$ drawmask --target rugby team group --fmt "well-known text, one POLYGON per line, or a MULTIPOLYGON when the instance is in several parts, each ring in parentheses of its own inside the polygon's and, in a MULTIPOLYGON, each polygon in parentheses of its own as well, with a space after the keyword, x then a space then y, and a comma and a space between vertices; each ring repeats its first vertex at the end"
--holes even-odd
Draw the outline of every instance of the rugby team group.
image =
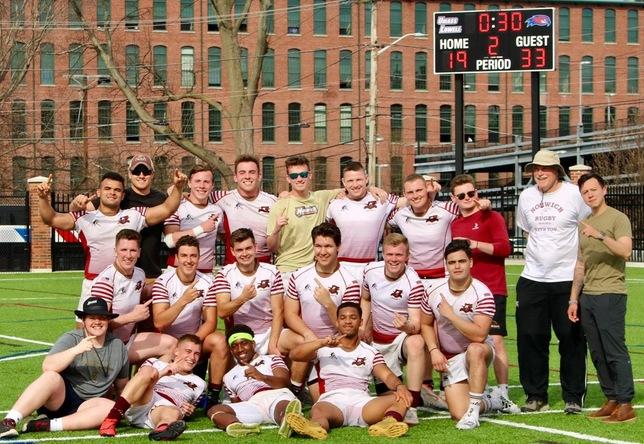
POLYGON ((152 188, 155 171, 151 157, 136 154, 128 164, 129 188, 120 173, 104 173, 95 196, 77 195, 68 214, 56 212, 50 204, 51 178, 38 186, 40 217, 55 230, 75 230, 84 247, 86 262, 75 329, 60 336, 42 363, 42 373, 21 393, 0 424, 0 439, 15 438, 22 432, 97 429, 102 436, 113 437, 122 418, 134 426, 150 429, 150 440, 175 440, 186 428, 185 418, 202 412, 231 437, 260 434, 261 424, 277 424, 280 436, 302 435, 324 440, 332 427, 366 426, 370 436, 399 437, 418 421, 418 406, 448 410, 458 429, 478 428, 480 412, 534 412, 548 410, 549 358, 551 328, 559 340, 561 390, 566 414, 581 414, 586 388, 586 355, 588 347, 607 401, 587 415, 610 424, 635 420, 632 368, 625 342, 626 289, 624 272, 632 247, 631 224, 625 215, 605 203, 607 188, 602 176, 590 172, 571 184, 555 153, 542 149, 526 167, 532 181, 520 195, 515 222, 526 234, 525 265, 518 282, 516 314, 519 375, 526 399, 520 408, 508 396, 508 355, 505 344, 507 290, 504 261, 512 253, 505 219, 478 195, 473 177, 459 174, 449 183, 449 199, 437 201, 442 186, 431 177, 412 174, 405 179, 402 198, 370 185, 364 167, 355 161, 343 168, 341 189, 312 191, 310 161, 300 155, 288 158, 285 165, 290 190, 277 197, 260 190, 261 172, 257 158, 241 155, 234 163, 235 190, 215 191, 212 170, 198 165, 186 175, 176 170, 167 193, 152 188), (225 242, 225 263, 215 265, 216 242, 225 242), (161 263, 161 242, 172 249, 166 265, 161 263), (496 385, 488 384, 488 367, 494 370, 496 385), (302 412, 302 403, 312 404, 308 419, 302 412), (217 331, 218 317, 226 327, 217 331), (369 392, 373 381, 376 397, 369 392))

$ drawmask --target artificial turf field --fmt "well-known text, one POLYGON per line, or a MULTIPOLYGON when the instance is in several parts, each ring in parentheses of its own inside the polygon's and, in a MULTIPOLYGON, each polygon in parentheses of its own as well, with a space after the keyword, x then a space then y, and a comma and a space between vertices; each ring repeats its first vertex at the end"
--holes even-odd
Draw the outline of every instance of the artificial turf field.
MULTIPOLYGON (((76 306, 82 277, 81 273, 19 274, 0 274, 0 416, 4 414, 27 385, 39 375, 43 356, 60 334, 73 328, 73 310, 76 306)), ((551 344, 550 401, 551 411, 535 414, 485 416, 480 428, 472 431, 457 431, 453 422, 443 414, 426 411, 419 412, 421 423, 411 429, 399 442, 517 443, 522 442, 546 443, 601 442, 609 443, 644 442, 644 416, 632 423, 611 425, 588 419, 581 415, 567 416, 562 413, 563 405, 558 384, 558 359, 556 338, 553 333, 551 344)), ((627 318, 627 344, 631 354, 636 392, 634 402, 640 415, 644 415, 644 389, 644 319, 640 318, 644 310, 644 268, 628 268, 627 275, 629 300, 627 318)), ((510 395, 519 406, 524 400, 519 384, 516 352, 514 312, 514 287, 522 267, 515 265, 507 266, 510 299, 508 305, 508 335, 506 342, 510 357, 510 395)), ((214 428, 198 410, 194 418, 189 421, 189 428, 178 440, 185 442, 230 442, 234 440, 214 428)), ((75 443, 101 439, 95 431, 28 434, 21 435, 20 439, 29 442, 67 441, 75 443)), ((377 440, 368 436, 365 429, 347 428, 331 431, 328 442, 372 442, 377 440)), ((585 409, 597 408, 603 401, 592 364, 588 361, 589 384, 585 409)), ((147 442, 147 431, 122 425, 116 440, 130 442, 147 442)), ((251 443, 269 443, 281 441, 274 428, 268 428, 256 437, 236 439, 251 443)))

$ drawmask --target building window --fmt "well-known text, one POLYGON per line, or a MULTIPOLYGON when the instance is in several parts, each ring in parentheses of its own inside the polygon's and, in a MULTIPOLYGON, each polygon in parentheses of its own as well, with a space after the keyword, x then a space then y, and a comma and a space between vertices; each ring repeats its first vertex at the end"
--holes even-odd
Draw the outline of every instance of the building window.
POLYGON ((465 3, 463 6, 463 10, 468 11, 475 10, 476 8, 475 4, 471 3, 465 3))
POLYGON ((217 107, 209 104, 208 109, 208 142, 222 142, 222 115, 220 109, 217 107))
POLYGON ((365 36, 370 36, 371 34, 371 23, 372 7, 372 3, 370 2, 364 2, 364 28, 365 36))
POLYGON ((235 19, 237 20, 243 17, 243 19, 239 25, 239 32, 243 33, 247 32, 247 22, 248 24, 247 18, 248 14, 244 12, 245 0, 235 0, 234 7, 235 19))
POLYGON ((218 47, 209 47, 208 50, 208 87, 221 87, 221 49, 218 47))
POLYGON ((272 48, 268 48, 266 53, 263 57, 262 70, 262 86, 266 88, 271 88, 275 87, 275 72, 274 51, 272 48))
MULTIPOLYGON (((69 27, 73 29, 81 28, 82 22, 80 15, 78 14, 76 10, 73 6, 74 0, 67 0, 68 23, 69 27)), ((82 9, 82 5, 79 2, 78 7, 82 9)), ((15 1, 13 0, 12 3, 15 1)))
POLYGON ((440 75, 439 78, 439 89, 442 91, 451 91, 452 88, 451 75, 440 75))
POLYGON ((606 93, 616 93, 616 58, 611 56, 605 58, 604 64, 605 70, 605 89, 604 87, 606 93))
POLYGON ((327 55, 326 50, 316 50, 314 53, 314 88, 327 88, 327 55))
POLYGON ((352 85, 352 52, 349 50, 340 50, 339 69, 339 85, 340 89, 351 89, 352 85))
POLYGON ((39 22, 42 27, 48 27, 52 25, 54 17, 54 10, 53 8, 54 4, 54 0, 40 0, 39 5, 39 22))
POLYGON ((195 157, 191 155, 189 155, 181 158, 181 171, 188 172, 193 168, 194 168, 196 164, 195 157))
POLYGON ((111 0, 97 0, 97 28, 107 28, 110 26, 111 16, 111 0))
POLYGON ((447 143, 451 142, 451 134, 452 112, 452 107, 449 105, 441 105, 439 113, 440 115, 439 119, 440 119, 439 125, 440 141, 442 143, 447 143))
POLYGON ((629 57, 627 60, 627 93, 639 93, 639 59, 636 57, 629 57))
POLYGON ((193 87, 195 82, 194 69, 194 51, 193 47, 181 47, 181 87, 193 87))
POLYGON ((414 13, 415 19, 415 33, 427 34, 427 4, 423 1, 415 1, 415 9, 414 13))
POLYGON ((167 24, 167 9, 166 0, 153 0, 153 31, 159 31, 166 30, 167 24))
POLYGON ((188 101, 181 103, 181 133, 183 137, 190 140, 194 140, 194 102, 188 101))
POLYGON ((467 92, 472 92, 476 91, 476 74, 472 73, 468 73, 463 75, 464 86, 464 90, 467 92))
POLYGON ((71 101, 69 104, 69 128, 70 132, 69 134, 70 140, 75 141, 79 141, 83 139, 84 135, 84 110, 81 101, 71 101))
MULTIPOLYGON (((168 175, 169 165, 168 158, 162 155, 160 156, 155 156, 153 159, 155 166, 156 173, 155 174, 155 186, 159 186, 157 187, 164 190, 171 184, 169 173, 168 175)), ((216 187, 215 187, 215 189, 221 189, 216 187)))
POLYGON ((24 27, 25 20, 24 11, 24 0, 10 0, 10 23, 12 27, 18 27, 20 28, 24 27))
POLYGON ((450 3, 442 2, 439 5, 439 12, 446 12, 451 11, 451 5, 450 3))
POLYGON ((300 34, 300 0, 287 0, 287 34, 300 34))
POLYGON ((72 190, 76 191, 80 189, 84 182, 86 173, 85 170, 86 165, 83 157, 77 156, 73 156, 70 161, 70 186, 72 190))
POLYGON ((593 108, 588 106, 584 106, 583 108, 582 115, 582 120, 583 132, 585 133, 589 133, 593 132, 593 108))
POLYGON ((262 160, 262 187, 263 191, 273 194, 275 193, 275 158, 270 156, 265 156, 262 160))
POLYGON ((416 105, 415 110, 415 141, 418 143, 422 143, 427 142, 428 138, 427 131, 427 117, 428 117, 426 105, 416 105))
POLYGON ((614 9, 605 9, 604 39, 606 43, 612 43, 616 42, 616 14, 614 9))
POLYGON ((315 158, 313 170, 314 189, 318 190, 327 188, 327 158, 321 156, 315 158))
POLYGON ((415 90, 427 90, 427 53, 423 52, 417 52, 415 55, 415 90))
POLYGON ((566 55, 561 55, 563 56, 559 56, 558 66, 559 76, 559 93, 570 93, 570 57, 566 55))
POLYGON ((488 91, 496 92, 500 91, 500 74, 498 73, 489 73, 488 76, 488 91))
POLYGON ((390 54, 390 89, 395 90, 402 90, 403 61, 403 57, 402 52, 398 51, 392 51, 390 54))
MULTIPOLYGON (((153 109, 153 114, 155 121, 156 125, 166 126, 168 125, 167 112, 167 103, 163 102, 155 102, 153 109)), ((168 138, 166 135, 155 132, 154 137, 154 142, 165 142, 168 138)))
POLYGON ((127 83, 131 86, 135 86, 138 85, 139 79, 139 47, 136 45, 127 45, 125 49, 125 59, 126 65, 125 69, 126 79, 127 83))
POLYGON ((40 45, 40 81, 41 85, 55 85, 55 57, 54 48, 53 44, 49 43, 44 43, 40 45))
POLYGON ((352 35, 352 12, 353 2, 349 0, 340 0, 339 9, 339 35, 352 35))
POLYGON ((466 143, 471 143, 476 141, 476 107, 473 105, 466 105, 464 108, 464 139, 466 143))
POLYGON ((24 100, 17 99, 13 101, 11 107, 11 136, 14 141, 21 141, 27 138, 26 118, 26 105, 24 100))
POLYGON ((547 93, 548 82, 547 79, 547 72, 545 71, 540 71, 539 74, 539 92, 543 94, 543 93, 547 93))
POLYGON ((314 105, 314 143, 327 143, 327 124, 326 105, 318 103, 314 105))
POLYGON ((26 190, 27 182, 27 159, 22 156, 14 156, 12 159, 12 175, 13 189, 16 194, 24 195, 26 190))
POLYGON ((640 112, 638 107, 628 107, 627 112, 627 119, 628 123, 632 125, 635 124, 639 123, 639 116, 640 112))
POLYGON ((340 143, 347 143, 353 141, 352 125, 353 121, 352 116, 352 108, 351 104, 344 103, 340 105, 340 143))
POLYGON ((500 107, 495 105, 488 107, 488 143, 500 143, 500 107))
POLYGON ((543 105, 539 107, 539 117, 540 133, 540 137, 544 139, 547 135, 547 107, 543 105))
POLYGON ((608 128, 613 127, 614 123, 616 119, 616 108, 613 106, 607 106, 605 109, 605 114, 604 119, 605 117, 605 123, 608 128))
POLYGON ((271 3, 266 9, 266 30, 267 34, 274 34, 274 22, 275 24, 274 15, 275 17, 274 5, 271 3))
POLYGON ((390 1, 390 37, 398 37, 402 36, 402 5, 400 1, 390 1))
POLYGON ((139 117, 128 101, 126 104, 126 142, 140 142, 140 124, 139 117))
POLYGON ((262 142, 275 142, 275 104, 270 102, 262 103, 262 142))
POLYGON ((394 104, 390 106, 390 139, 392 143, 398 143, 402 142, 403 134, 403 109, 402 105, 398 104, 394 104))
POLYGON ((524 77, 523 72, 512 72, 512 92, 524 92, 524 80, 523 82, 524 77))
POLYGON ((592 93, 594 88, 593 81, 593 56, 583 56, 581 65, 582 75, 582 93, 592 93))
POLYGON ((53 176, 55 172, 55 158, 52 156, 43 156, 41 159, 41 175, 45 177, 47 177, 51 174, 53 176))
POLYGON ((639 29, 638 10, 628 10, 627 15, 627 43, 639 43, 639 29))
POLYGON ((248 49, 244 47, 240 47, 240 65, 242 74, 242 78, 243 86, 246 87, 248 83, 248 49))
POLYGON ((523 106, 519 105, 512 106, 512 135, 522 137, 524 133, 524 110, 523 106))
POLYGON ((558 109, 559 113, 558 122, 559 127, 558 134, 561 138, 567 136, 571 134, 570 127, 570 107, 566 106, 563 106, 558 109))
POLYGON ((298 103, 288 103, 288 142, 301 142, 301 105, 298 103))
POLYGON ((130 30, 134 30, 138 29, 139 23, 139 4, 138 0, 125 0, 125 29, 130 30))
POLYGON ((344 176, 343 175, 344 170, 353 160, 351 156, 342 156, 340 159, 340 177, 344 176))
POLYGON ((583 8, 582 13, 582 42, 593 42, 593 10, 590 8, 583 8))
POLYGON ((565 7, 559 9, 559 41, 570 41, 570 13, 569 8, 565 7))
MULTIPOLYGON (((208 0, 207 13, 208 14, 207 21, 207 32, 219 32, 219 27, 218 20, 216 12, 212 2, 208 0)), ((190 170, 185 170, 188 171, 190 170)))
POLYGON ((167 48, 162 45, 158 45, 153 47, 153 84, 156 86, 161 86, 166 84, 167 78, 167 48))
MULTIPOLYGON (((111 76, 107 64, 101 55, 98 49, 96 49, 97 71, 99 78, 98 85, 111 84, 111 76)), ((108 54, 110 50, 109 46, 105 43, 101 45, 101 49, 108 54)), ((87 79, 84 77, 78 80, 78 84, 82 85, 86 85, 87 79)))
POLYGON ((112 157, 100 156, 98 159, 97 180, 99 181, 103 174, 110 171, 114 171, 114 163, 112 157))
POLYGON ((55 105, 54 101, 50 100, 43 100, 40 105, 40 138, 42 142, 50 142, 55 140, 55 105))
POLYGON ((15 42, 11 49, 11 78, 14 82, 19 80, 20 84, 25 84, 25 73, 27 68, 28 68, 27 64, 25 48, 25 44, 21 42, 15 42))
POLYGON ((314 0, 313 13, 313 35, 326 35, 326 25, 327 21, 326 12, 326 0, 314 0))
POLYGON ((365 89, 369 89, 370 88, 371 66, 371 52, 372 51, 369 50, 365 51, 365 71, 364 69, 365 77, 365 89))
POLYGON ((103 100, 98 102, 98 139, 102 141, 108 141, 112 140, 112 121, 111 114, 112 116, 111 103, 109 100, 103 100))
POLYGON ((181 0, 180 5, 180 31, 194 31, 194 0, 181 0))
POLYGON ((299 88, 301 84, 300 83, 301 68, 300 59, 300 49, 288 49, 288 64, 287 68, 288 74, 288 86, 292 88, 299 88))
POLYGON ((400 156, 391 156, 390 168, 391 176, 390 184, 391 192, 401 195, 403 191, 403 170, 404 172, 403 158, 400 156))

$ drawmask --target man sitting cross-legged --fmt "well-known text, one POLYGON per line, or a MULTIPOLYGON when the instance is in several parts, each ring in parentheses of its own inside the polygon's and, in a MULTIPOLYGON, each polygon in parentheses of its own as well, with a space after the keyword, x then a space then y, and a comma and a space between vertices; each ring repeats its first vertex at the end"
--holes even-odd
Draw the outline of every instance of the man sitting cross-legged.
POLYGON ((317 359, 318 375, 322 394, 311 410, 311 420, 307 420, 301 413, 287 413, 286 421, 296 433, 318 439, 326 439, 328 429, 344 426, 369 426, 368 433, 372 436, 398 437, 407 433, 408 427, 402 420, 412 401, 412 395, 393 372, 386 365, 383 357, 376 349, 358 339, 362 313, 359 304, 346 302, 339 305, 337 311, 337 325, 339 334, 303 343, 292 350, 290 356, 293 360, 304 361, 317 359), (374 398, 369 394, 368 385, 372 375, 383 382, 394 393, 374 398))
POLYGON ((237 324, 229 330, 227 338, 230 349, 237 363, 224 377, 224 386, 233 403, 215 405, 208 410, 207 415, 218 428, 225 430, 229 436, 237 437, 260 433, 260 423, 280 424, 279 435, 285 437, 290 436, 291 430, 284 421, 285 414, 289 412, 301 413, 301 403, 287 387, 290 380, 290 373, 280 355, 265 355, 257 353, 253 329, 243 324, 237 324))
POLYGON ((100 427, 99 432, 101 436, 113 437, 117 434, 116 427, 124 415, 132 425, 143 428, 154 429, 149 434, 150 440, 174 440, 187 428, 183 418, 193 413, 197 399, 205 390, 205 381, 191 372, 198 362, 201 352, 201 339, 195 335, 187 334, 179 338, 177 345, 173 352, 172 362, 154 358, 148 359, 140 368, 137 373, 127 385, 100 427))

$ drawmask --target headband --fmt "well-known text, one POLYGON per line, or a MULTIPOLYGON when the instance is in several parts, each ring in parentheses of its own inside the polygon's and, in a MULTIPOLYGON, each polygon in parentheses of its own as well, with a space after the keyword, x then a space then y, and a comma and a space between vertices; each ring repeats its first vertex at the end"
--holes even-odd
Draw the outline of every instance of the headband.
POLYGON ((251 333, 244 332, 233 333, 228 339, 228 343, 231 347, 235 341, 242 340, 252 341, 254 340, 253 335, 249 334, 251 333))

